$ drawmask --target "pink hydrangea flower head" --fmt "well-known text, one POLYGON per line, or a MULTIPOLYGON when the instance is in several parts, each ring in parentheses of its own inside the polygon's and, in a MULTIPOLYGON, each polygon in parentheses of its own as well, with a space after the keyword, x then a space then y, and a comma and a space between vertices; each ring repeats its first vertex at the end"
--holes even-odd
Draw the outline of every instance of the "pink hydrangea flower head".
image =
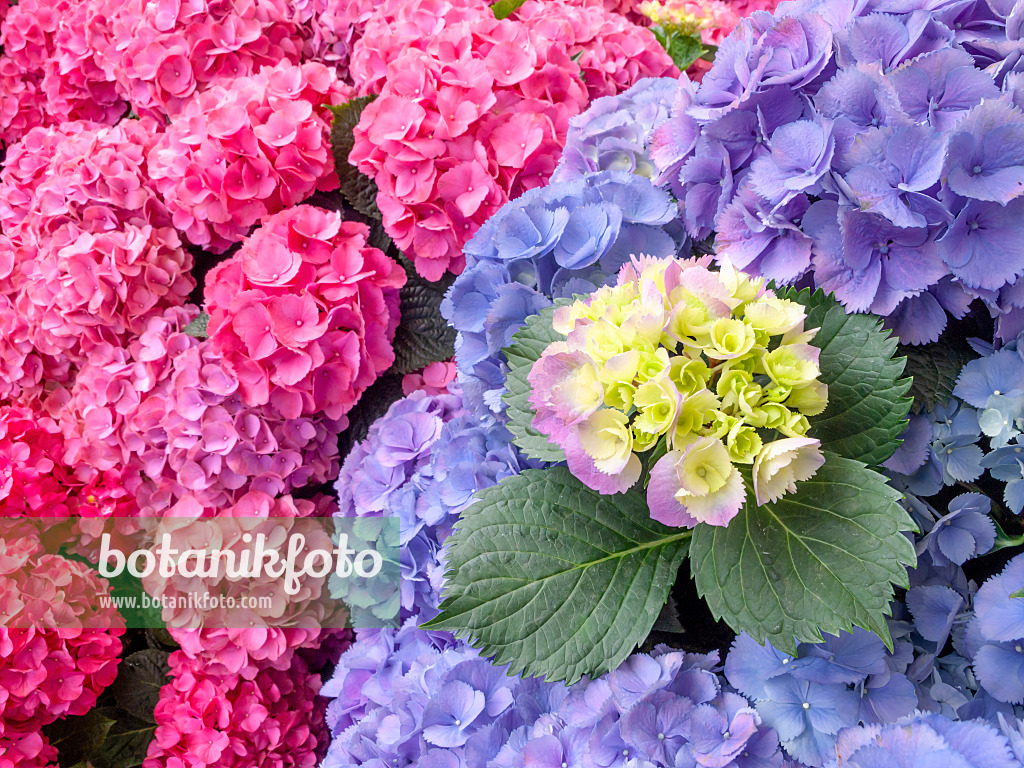
POLYGON ((6 142, 15 142, 33 127, 60 124, 69 120, 81 119, 113 124, 127 111, 128 106, 110 68, 106 66, 103 53, 109 46, 109 28, 105 6, 111 0, 24 0, 10 9, 0 34, 0 124, 0 135, 6 142))
POLYGON ((438 280, 446 270, 459 274, 466 264, 461 248, 503 203, 548 181, 564 144, 569 118, 583 110, 591 97, 622 91, 643 77, 677 73, 672 63, 648 31, 597 4, 527 3, 509 19, 497 21, 489 7, 478 0, 390 0, 368 20, 365 33, 354 49, 350 68, 359 93, 379 93, 379 98, 365 108, 354 132, 355 144, 348 160, 375 180, 385 228, 404 253, 413 258, 417 271, 429 280, 438 280))
POLYGON ((75 501, 70 498, 72 482, 71 472, 62 463, 63 437, 57 423, 47 415, 34 412, 24 406, 0 406, 0 517, 67 517, 75 512, 75 501))
MULTIPOLYGON (((239 604, 245 595, 260 599, 259 608, 227 608, 221 603, 208 610, 178 604, 164 607, 162 618, 187 654, 222 666, 232 674, 242 674, 256 663, 280 661, 286 665, 288 655, 317 636, 321 627, 343 626, 346 616, 345 607, 328 593, 327 578, 301 578, 297 595, 286 594, 284 579, 265 575, 240 582, 220 573, 209 578, 177 575, 167 580, 156 573, 141 579, 148 593, 166 600, 185 594, 206 596, 239 604), (217 628, 198 632, 201 627, 217 628)), ((250 491, 229 508, 205 509, 193 499, 182 499, 162 518, 153 533, 152 541, 160 542, 165 534, 170 537, 171 545, 181 551, 198 546, 240 552, 250 547, 247 543, 262 533, 268 541, 285 541, 290 535, 302 533, 306 542, 298 557, 313 549, 332 549, 331 536, 322 523, 305 518, 330 516, 333 497, 319 496, 312 500, 274 497, 259 491, 250 491)))
POLYGON ((190 274, 192 261, 172 225, 171 216, 151 184, 146 156, 161 130, 154 120, 127 120, 111 128, 82 120, 51 128, 35 128, 10 150, 0 178, 0 221, 6 236, 0 243, 0 252, 8 251, 0 260, 0 292, 18 317, 3 319, 10 331, 0 342, 0 349, 14 381, 30 388, 45 370, 50 381, 66 382, 72 366, 80 365, 93 347, 108 344, 121 346, 168 306, 182 305, 195 284, 190 274))
POLYGON ((263 66, 258 72, 235 78, 220 78, 211 87, 188 98, 149 156, 151 178, 170 209, 175 226, 193 243, 220 252, 243 239, 260 219, 297 204, 318 189, 333 189, 337 185, 329 139, 331 116, 328 106, 346 102, 352 93, 325 64, 311 62, 300 65, 284 61, 273 67, 263 66))
MULTIPOLYGON (((310 483, 320 483, 335 477, 339 468, 337 436, 346 424, 321 414, 286 419, 267 407, 252 407, 243 400, 238 378, 230 371, 209 340, 201 341, 181 331, 198 312, 194 309, 169 308, 162 317, 151 318, 142 334, 125 348, 110 346, 97 350, 82 369, 56 414, 65 438, 64 461, 75 470, 77 479, 91 489, 102 485, 102 473, 115 472, 119 482, 138 505, 139 515, 159 515, 188 496, 204 507, 213 509, 229 506, 250 488, 275 496, 310 483)), ((105 510, 118 503, 108 492, 99 496, 105 510)))
POLYGON ((170 655, 171 682, 164 686, 154 713, 158 728, 143 767, 156 768, 183 766, 229 768, 248 768, 252 766, 273 766, 277 768, 315 768, 329 735, 321 722, 324 703, 318 696, 321 686, 320 669, 326 661, 334 661, 348 642, 347 634, 324 640, 324 651, 303 651, 290 655, 286 662, 254 665, 248 675, 225 673, 180 651, 170 655))
POLYGON ((579 64, 591 99, 621 93, 644 77, 676 77, 680 72, 649 30, 598 3, 575 0, 529 0, 516 12, 515 17, 552 39, 561 41, 568 46, 568 52, 579 64))
POLYGON ((302 59, 320 61, 336 68, 339 78, 347 83, 352 84, 349 65, 354 46, 363 36, 367 23, 380 5, 372 0, 351 0, 341 3, 330 0, 296 0, 292 4, 304 43, 302 59))
POLYGON ((262 67, 280 63, 297 64, 301 62, 303 45, 297 20, 289 4, 278 0, 187 0, 180 2, 149 2, 145 0, 129 0, 116 3, 109 22, 111 43, 106 52, 107 65, 115 74, 120 88, 128 95, 136 112, 161 117, 177 115, 192 96, 235 78, 256 74, 262 67))
POLYGON ((6 723, 0 720, 0 768, 45 768, 57 762, 58 752, 49 742, 36 724, 6 723))
POLYGON ((35 757, 47 750, 29 734, 65 715, 82 715, 94 706, 98 695, 114 680, 121 650, 120 636, 124 633, 124 623, 114 606, 102 607, 100 596, 107 588, 87 565, 44 552, 37 531, 22 538, 5 534, 0 542, 0 615, 3 619, 0 631, 0 685, 6 696, 0 702, 0 746, 9 728, 29 735, 29 757, 35 757))
POLYGON ((398 321, 398 290, 406 281, 404 269, 367 242, 369 230, 362 224, 342 221, 339 214, 302 204, 267 218, 236 254, 209 273, 206 283, 206 308, 210 317, 208 329, 212 346, 238 380, 242 397, 250 406, 270 405, 286 419, 323 413, 330 419, 341 419, 368 386, 395 361, 391 344, 398 321))

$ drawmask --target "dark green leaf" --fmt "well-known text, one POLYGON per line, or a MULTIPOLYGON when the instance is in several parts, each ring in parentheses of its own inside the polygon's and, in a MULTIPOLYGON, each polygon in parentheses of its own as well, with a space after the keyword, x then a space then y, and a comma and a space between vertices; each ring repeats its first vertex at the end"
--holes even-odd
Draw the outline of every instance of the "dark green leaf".
POLYGON ((870 465, 878 465, 890 457, 898 446, 912 399, 906 396, 912 381, 902 377, 905 358, 893 358, 898 342, 882 326, 880 319, 873 315, 848 313, 830 296, 819 290, 812 294, 806 289, 798 293, 792 289, 785 295, 807 307, 807 328, 819 327, 812 344, 820 348, 821 380, 828 385, 829 404, 823 414, 811 418, 811 436, 819 438, 824 449, 870 465))
POLYGON ((106 715, 102 709, 93 709, 83 715, 64 718, 44 727, 43 731, 52 746, 59 750, 58 761, 61 768, 71 768, 86 761, 92 753, 100 747, 114 723, 115 719, 106 715))
POLYGON ((363 109, 376 98, 373 94, 353 99, 330 110, 335 114, 331 130, 331 145, 342 195, 355 210, 374 219, 381 220, 381 215, 376 203, 377 188, 373 180, 360 172, 348 159, 354 145, 353 130, 357 124, 363 109))
POLYGON ((492 10, 496 19, 501 20, 507 18, 525 3, 525 0, 499 0, 491 5, 492 10))
POLYGON ((899 351, 907 358, 906 373, 914 379, 910 391, 914 401, 915 409, 931 410, 937 405, 944 405, 949 401, 961 370, 965 364, 977 357, 966 345, 952 345, 945 339, 938 343, 917 346, 901 345, 899 351))
POLYGON ((439 310, 445 292, 455 278, 447 274, 439 282, 430 282, 418 275, 407 259, 402 259, 407 273, 407 282, 400 292, 401 319, 393 344, 396 356, 392 371, 403 374, 419 370, 431 362, 447 360, 454 356, 455 330, 446 323, 439 310))
POLYGON ((200 339, 204 339, 208 337, 208 327, 209 317, 205 312, 201 312, 197 317, 186 325, 182 330, 186 334, 200 339))
POLYGON ((718 46, 712 45, 705 45, 703 52, 699 58, 713 63, 718 51, 718 46))
POLYGON ((825 464, 812 479, 797 484, 797 491, 771 504, 756 506, 748 468, 744 470, 748 502, 727 527, 697 525, 690 547, 692 573, 698 589, 717 618, 723 618, 736 632, 745 631, 761 643, 766 639, 785 652, 795 653, 796 642, 820 642, 822 631, 833 634, 859 626, 875 633, 892 646, 884 616, 889 614, 894 584, 907 587, 906 567, 915 564, 914 546, 903 533, 915 527, 899 502, 900 494, 888 486, 884 477, 857 462, 829 453, 825 464))
POLYGON ((111 708, 103 708, 100 712, 117 714, 117 718, 110 728, 102 745, 91 754, 90 761, 95 768, 134 768, 143 764, 150 743, 154 738, 156 726, 139 719, 119 709, 111 708))
POLYGON ((156 724, 153 712, 159 697, 161 687, 167 682, 167 676, 170 669, 168 661, 169 653, 161 650, 148 649, 131 654, 123 659, 119 665, 117 677, 110 689, 119 707, 143 720, 156 724))
POLYGON ((680 71, 684 71, 705 53, 699 33, 691 35, 681 33, 674 29, 657 26, 650 28, 656 38, 672 59, 680 71))
POLYGON ((551 327, 555 307, 572 301, 566 298, 528 318, 525 326, 513 336, 513 343, 503 350, 508 363, 509 372, 506 378, 507 393, 503 397, 509 422, 508 427, 514 438, 513 442, 529 457, 548 462, 558 462, 566 460, 562 449, 533 427, 532 422, 535 414, 528 400, 531 389, 527 377, 533 365, 550 343, 565 339, 564 335, 555 332, 551 327))
POLYGON ((441 614, 425 626, 456 632, 459 637, 470 637, 498 664, 511 663, 511 671, 572 682, 584 675, 598 675, 617 667, 647 635, 666 600, 685 554, 691 532, 669 528, 651 519, 642 492, 603 496, 583 485, 564 466, 545 470, 527 470, 477 494, 477 501, 464 512, 457 531, 447 540, 448 580, 441 614))

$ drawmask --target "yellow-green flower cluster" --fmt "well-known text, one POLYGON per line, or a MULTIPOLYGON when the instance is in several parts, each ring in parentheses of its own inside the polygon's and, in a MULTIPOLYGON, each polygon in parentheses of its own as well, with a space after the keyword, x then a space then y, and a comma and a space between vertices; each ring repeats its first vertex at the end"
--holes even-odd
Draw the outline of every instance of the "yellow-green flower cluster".
MULTIPOLYGON (((738 479, 734 465, 755 464, 760 456, 779 455, 779 446, 766 453, 766 443, 779 436, 799 442, 802 449, 793 459, 806 458, 808 447, 817 452, 817 442, 806 437, 809 417, 821 413, 827 405, 827 387, 819 381, 818 349, 809 343, 817 329, 805 330, 804 307, 766 290, 761 279, 751 279, 728 266, 711 272, 706 260, 640 260, 623 268, 617 284, 555 311, 553 327, 567 339, 551 345, 530 373, 537 426, 565 449, 571 469, 592 487, 611 494, 637 481, 641 463, 638 456, 660 444, 659 452, 679 463, 681 493, 670 494, 686 509, 725 500, 727 486, 732 490, 729 507, 734 506, 738 479)), ((770 479, 784 476, 784 467, 778 467, 770 479)))

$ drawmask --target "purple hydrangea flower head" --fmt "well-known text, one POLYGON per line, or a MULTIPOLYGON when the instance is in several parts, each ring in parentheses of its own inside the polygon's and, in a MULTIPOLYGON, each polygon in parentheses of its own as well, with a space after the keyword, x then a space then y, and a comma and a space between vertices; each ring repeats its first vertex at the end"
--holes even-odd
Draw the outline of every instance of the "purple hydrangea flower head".
POLYGON ((985 639, 1013 641, 1024 638, 1024 599, 1010 596, 1024 588, 1024 554, 1013 559, 1000 574, 990 579, 979 589, 974 601, 978 628, 985 639))
POLYGON ((761 719, 757 712, 744 697, 725 692, 715 704, 703 704, 696 707, 690 715, 690 732, 688 748, 695 761, 706 768, 727 768, 741 755, 750 740, 757 732, 761 719))
POLYGON ((764 724, 774 728, 788 753, 807 765, 821 766, 835 748, 835 737, 840 728, 855 725, 858 721, 887 722, 912 712, 919 705, 914 684, 904 675, 913 656, 909 643, 897 643, 893 653, 888 653, 880 638, 859 628, 852 632, 842 632, 837 636, 825 635, 822 644, 800 644, 794 657, 777 650, 769 642, 762 646, 744 633, 737 637, 726 660, 725 671, 729 683, 753 700, 764 724))
POLYGON ((905 344, 925 344, 938 340, 950 316, 963 317, 974 298, 984 301, 997 319, 997 337, 1007 340, 1024 327, 1024 289, 1010 297, 1024 271, 1024 81, 1016 71, 1024 61, 1019 42, 1022 17, 1008 1, 940 2, 810 0, 782 3, 774 16, 758 13, 740 23, 719 48, 714 65, 699 85, 679 85, 669 118, 654 131, 651 156, 658 168, 657 180, 675 194, 688 232, 698 239, 715 232, 718 258, 782 284, 810 284, 833 292, 850 310, 880 313, 905 344))
POLYGON ((733 200, 723 211, 720 217, 717 243, 721 254, 736 267, 748 273, 761 274, 781 284, 791 284, 804 274, 811 262, 812 240, 798 225, 808 211, 808 198, 801 193, 776 209, 769 201, 757 195, 749 185, 743 185, 733 200))
POLYGON ((692 724, 690 719, 694 704, 688 698, 672 694, 666 691, 657 691, 635 704, 623 715, 621 725, 623 738, 627 743, 635 745, 650 761, 665 765, 675 764, 676 754, 689 738, 692 724))
POLYGON ((928 585, 914 587, 908 591, 906 599, 907 606, 913 616, 915 629, 925 640, 936 643, 940 649, 944 645, 952 629, 955 619, 964 606, 964 598, 954 589, 941 585, 928 585))
POLYGON ((821 766, 835 750, 835 738, 840 729, 857 723, 858 703, 857 695, 842 684, 826 684, 798 679, 789 673, 769 680, 765 685, 767 699, 757 702, 757 708, 765 723, 776 730, 784 747, 789 754, 808 765, 821 766))
POLYGON ((667 119, 676 90, 676 80, 672 78, 643 78, 623 93, 595 99, 586 111, 570 119, 570 125, 561 159, 551 178, 552 182, 568 181, 604 170, 625 171, 652 179, 656 171, 649 153, 648 143, 651 131, 667 119))
POLYGON ((977 200, 1005 204, 1024 194, 1024 113, 1011 105, 993 98, 997 94, 989 94, 989 100, 972 109, 957 125, 952 134, 944 171, 950 190, 960 196, 977 200))
POLYGON ((812 194, 818 192, 820 179, 829 171, 835 151, 835 140, 832 134, 832 121, 821 117, 813 120, 799 120, 782 125, 773 132, 770 141, 770 154, 763 155, 751 163, 751 185, 753 190, 776 206, 786 203, 801 193, 812 194))

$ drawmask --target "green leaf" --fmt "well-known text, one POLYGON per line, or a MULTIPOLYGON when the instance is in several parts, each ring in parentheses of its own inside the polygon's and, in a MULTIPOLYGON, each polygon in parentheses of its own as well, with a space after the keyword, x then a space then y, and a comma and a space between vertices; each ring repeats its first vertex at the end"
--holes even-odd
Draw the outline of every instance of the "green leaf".
POLYGON ((550 343, 565 339, 564 335, 558 333, 552 329, 553 314, 557 307, 572 301, 565 298, 527 318, 525 326, 514 335, 512 344, 502 350, 508 362, 509 373, 506 378, 507 392, 503 397, 509 422, 507 426, 513 436, 513 442, 530 458, 550 462, 566 461, 564 451, 558 446, 552 443, 531 424, 535 414, 528 400, 531 390, 527 377, 533 365, 550 343))
POLYGON ((208 338, 208 328, 209 316, 205 312, 201 312, 197 317, 186 325, 182 330, 186 334, 201 339, 208 338))
POLYGON ((680 71, 684 71, 692 65, 695 61, 703 56, 705 51, 699 34, 682 34, 678 29, 657 26, 650 28, 656 38, 668 54, 680 71))
POLYGON ((161 687, 166 683, 170 667, 168 662, 169 652, 155 649, 148 649, 133 653, 122 660, 118 668, 118 674, 110 689, 119 707, 143 720, 155 724, 154 709, 158 701, 161 687))
POLYGON ((931 410, 937 405, 944 405, 949 401, 961 370, 965 364, 976 358, 970 347, 950 344, 948 338, 939 343, 914 346, 901 344, 899 351, 907 358, 906 373, 912 376, 913 381, 910 392, 914 400, 915 409, 931 410))
POLYGON ((1010 594, 1009 598, 1024 598, 1024 587, 1010 594))
POLYGON ((714 616, 725 620, 736 632, 745 631, 761 643, 766 639, 785 652, 794 653, 798 642, 820 642, 822 632, 834 634, 857 625, 875 633, 892 647, 885 619, 895 584, 908 587, 906 567, 915 564, 914 546, 902 532, 914 530, 914 524, 899 503, 900 494, 888 486, 884 477, 857 462, 829 453, 815 477, 798 484, 796 492, 767 505, 756 506, 748 468, 744 470, 748 502, 727 527, 697 525, 690 547, 692 573, 699 593, 705 598, 714 616))
POLYGON ((377 220, 383 218, 376 204, 377 189, 374 181, 360 172, 348 159, 354 145, 353 130, 359 121, 362 110, 377 96, 369 95, 350 100, 344 104, 330 108, 334 115, 331 130, 331 146, 342 195, 354 209, 367 216, 377 220))
POLYGON ((146 757, 149 745, 155 735, 156 726, 146 722, 120 709, 114 708, 101 708, 100 712, 108 716, 115 715, 117 719, 110 728, 101 746, 90 754, 90 761, 95 768, 134 768, 142 765, 146 757))
POLYGON ((448 581, 440 615, 424 626, 455 632, 459 637, 471 637, 498 665, 510 663, 512 672, 574 682, 584 675, 598 675, 617 667, 648 634, 668 596, 684 557, 691 532, 667 527, 651 519, 643 493, 635 491, 614 495, 601 495, 586 486, 562 466, 546 470, 530 469, 477 493, 477 501, 464 512, 456 532, 445 542, 448 553, 448 581))
POLYGON ((490 6, 496 19, 502 20, 507 18, 525 3, 525 0, 499 0, 490 6))
POLYGON ((997 537, 995 542, 989 553, 992 553, 1007 548, 1024 546, 1024 534, 1017 536, 1012 536, 1005 531, 997 519, 992 518, 996 529, 997 537))
POLYGON ((840 304, 820 290, 813 293, 805 289, 798 293, 791 289, 785 296, 807 307, 807 328, 819 327, 812 344, 820 348, 821 380, 828 385, 829 403, 823 414, 811 418, 811 436, 819 438, 824 449, 869 465, 878 465, 890 457, 899 445, 912 399, 906 396, 912 381, 902 377, 905 358, 894 358, 898 342, 883 326, 878 316, 864 314, 848 314, 840 304))
POLYGON ((83 715, 62 718, 44 727, 43 732, 47 737, 50 744, 58 750, 58 764, 63 768, 68 768, 85 762, 94 751, 101 747, 116 719, 106 716, 103 709, 93 709, 83 715))
POLYGON ((453 357, 456 332, 441 316, 440 308, 445 292, 454 280, 453 276, 446 274, 442 281, 430 282, 419 276, 408 260, 402 259, 407 273, 407 282, 400 292, 401 319, 393 344, 396 356, 392 371, 403 374, 419 370, 431 362, 447 360, 453 357))

